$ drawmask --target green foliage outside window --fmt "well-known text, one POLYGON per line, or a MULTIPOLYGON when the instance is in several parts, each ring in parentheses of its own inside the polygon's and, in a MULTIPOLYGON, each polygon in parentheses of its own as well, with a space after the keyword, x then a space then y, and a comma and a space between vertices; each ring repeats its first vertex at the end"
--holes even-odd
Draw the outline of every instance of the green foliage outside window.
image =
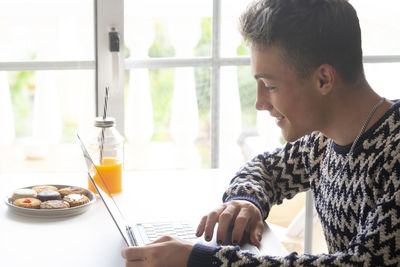
POLYGON ((31 113, 33 102, 34 92, 35 86, 31 79, 34 77, 35 71, 22 71, 20 72, 9 72, 8 79, 9 79, 10 93, 12 103, 15 125, 15 130, 17 138, 29 135, 31 132, 31 113))
MULTIPOLYGON (((169 132, 169 123, 171 112, 171 103, 173 92, 174 73, 172 69, 150 69, 149 71, 151 94, 153 108, 154 124, 154 134, 151 141, 165 141, 170 139, 169 132)), ((175 55, 175 51, 172 45, 167 38, 164 30, 163 24, 157 21, 154 26, 155 28, 155 39, 148 51, 150 57, 172 57, 175 55)))

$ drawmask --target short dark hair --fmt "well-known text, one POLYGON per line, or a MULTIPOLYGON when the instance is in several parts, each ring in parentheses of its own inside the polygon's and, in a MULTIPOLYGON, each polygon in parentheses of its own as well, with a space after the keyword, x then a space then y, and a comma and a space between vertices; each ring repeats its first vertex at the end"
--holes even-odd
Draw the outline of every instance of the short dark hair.
POLYGON ((286 60, 293 66, 300 77, 307 78, 320 64, 330 64, 338 71, 344 81, 355 82, 364 75, 362 59, 361 32, 356 10, 345 0, 257 0, 251 4, 245 12, 241 15, 239 23, 240 31, 246 41, 259 48, 274 46, 278 46, 283 49, 286 60))

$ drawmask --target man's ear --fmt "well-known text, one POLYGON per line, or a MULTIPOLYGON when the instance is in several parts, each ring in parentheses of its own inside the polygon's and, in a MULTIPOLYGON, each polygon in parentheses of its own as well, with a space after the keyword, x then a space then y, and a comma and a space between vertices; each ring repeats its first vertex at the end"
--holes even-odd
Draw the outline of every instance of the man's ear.
POLYGON ((314 82, 315 82, 319 92, 323 95, 325 95, 329 94, 332 90, 334 86, 335 82, 336 74, 334 67, 328 64, 322 64, 315 70, 314 75, 314 82))

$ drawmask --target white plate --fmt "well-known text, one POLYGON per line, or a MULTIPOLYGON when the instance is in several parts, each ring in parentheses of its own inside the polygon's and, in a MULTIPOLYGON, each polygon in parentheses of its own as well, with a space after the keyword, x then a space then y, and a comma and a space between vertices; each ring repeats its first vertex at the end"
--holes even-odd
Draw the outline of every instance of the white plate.
MULTIPOLYGON (((65 217, 77 215, 83 213, 88 210, 93 203, 96 199, 95 194, 89 190, 85 189, 87 193, 87 197, 89 198, 89 202, 85 204, 79 206, 63 209, 33 209, 20 207, 13 205, 12 196, 12 192, 4 198, 4 200, 10 211, 20 215, 28 216, 33 217, 48 217, 52 218, 57 217, 65 217)), ((49 185, 54 186, 60 189, 66 187, 73 187, 70 185, 57 185, 51 184, 49 185)), ((38 185, 33 185, 23 188, 31 188, 38 185)))

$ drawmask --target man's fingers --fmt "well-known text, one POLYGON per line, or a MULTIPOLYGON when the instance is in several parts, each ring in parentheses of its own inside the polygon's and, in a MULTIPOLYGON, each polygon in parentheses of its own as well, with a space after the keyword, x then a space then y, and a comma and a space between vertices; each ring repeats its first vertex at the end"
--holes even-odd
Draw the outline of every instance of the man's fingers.
POLYGON ((207 241, 211 241, 212 239, 215 226, 216 223, 218 222, 220 214, 225 210, 226 206, 224 204, 217 209, 213 211, 208 215, 207 220, 205 226, 205 232, 204 230, 205 240, 207 241))
POLYGON ((247 238, 247 242, 249 241, 257 246, 259 246, 261 238, 263 226, 261 215, 261 213, 255 205, 250 202, 243 200, 234 200, 224 204, 217 209, 202 218, 200 223, 197 229, 196 236, 200 237, 203 233, 206 241, 211 241, 213 236, 216 223, 219 222, 217 233, 217 243, 221 245, 226 239, 227 232, 230 225, 233 223, 234 225, 231 238, 233 244, 238 244, 243 238, 244 231, 246 231, 250 234, 247 238))
POLYGON ((225 242, 226 238, 226 236, 229 226, 232 224, 233 220, 236 216, 237 211, 237 207, 230 205, 220 214, 218 222, 217 239, 217 244, 220 245, 225 242))
POLYGON ((206 222, 204 234, 204 237, 206 241, 211 241, 213 236, 213 233, 215 225, 218 219, 218 213, 215 211, 214 211, 209 214, 209 215, 206 222))
POLYGON ((126 248, 121 251, 122 257, 126 259, 127 262, 135 262, 146 261, 147 259, 145 252, 146 250, 145 251, 144 247, 129 247, 127 248, 126 248))
POLYGON ((232 243, 235 245, 240 244, 238 243, 242 240, 243 234, 248 225, 249 219, 251 218, 248 213, 247 210, 243 209, 241 209, 238 214, 234 223, 234 227, 232 233, 232 243))
POLYGON ((203 216, 199 224, 196 232, 196 236, 199 237, 204 233, 205 227, 207 220, 208 217, 207 216, 203 216))
POLYGON ((252 231, 250 233, 250 241, 251 243, 259 248, 261 243, 260 243, 262 238, 262 234, 264 230, 264 225, 262 221, 258 221, 256 224, 256 225, 252 231))

